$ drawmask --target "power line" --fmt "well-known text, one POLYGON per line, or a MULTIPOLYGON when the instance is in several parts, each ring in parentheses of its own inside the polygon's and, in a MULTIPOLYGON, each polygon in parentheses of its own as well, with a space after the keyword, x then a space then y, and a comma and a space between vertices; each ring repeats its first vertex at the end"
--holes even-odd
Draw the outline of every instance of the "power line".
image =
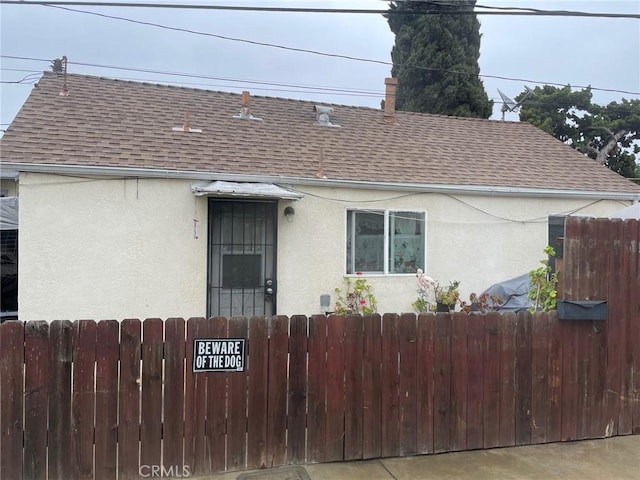
MULTIPOLYGON (((396 64, 386 61, 320 51, 256 41, 182 28, 117 16, 47 4, 42 3, 46 6, 76 13, 89 15, 164 29, 225 40, 297 52, 361 62, 385 65, 392 67, 409 68, 455 74, 477 76, 481 78, 488 78, 544 85, 565 86, 565 83, 539 81, 527 79, 485 74, 476 74, 467 72, 429 67, 412 64, 396 64)), ((640 92, 604 88, 581 85, 575 85, 574 88, 591 88, 591 90, 634 95, 640 95, 640 92)))
MULTIPOLYGON (((383 95, 371 90, 344 89, 336 87, 309 86, 286 83, 257 81, 255 80, 235 79, 198 74, 181 72, 176 72, 109 65, 81 62, 68 61, 68 65, 75 65, 88 67, 109 69, 178 77, 227 81, 240 83, 273 86, 278 86, 308 89, 308 93, 316 93, 319 89, 329 94, 334 93, 349 94, 361 96, 380 96, 383 95)), ((565 87, 566 84, 551 82, 544 82, 527 79, 523 79, 485 75, 479 75, 480 77, 499 78, 504 80, 551 85, 565 87)), ((594 91, 602 91, 635 95, 640 95, 640 92, 636 92, 621 90, 600 88, 587 86, 572 85, 573 88, 589 88, 594 91)), ((50 63, 51 59, 5 55, 0 55, 0 58, 4 58, 16 60, 44 62, 50 63)), ((462 72, 451 72, 454 73, 464 73, 462 72)))
MULTIPOLYGON (((620 18, 640 18, 640 14, 572 11, 540 10, 531 11, 518 9, 481 11, 459 9, 454 4, 450 10, 403 10, 395 12, 392 10, 315 8, 304 7, 269 7, 225 5, 180 4, 160 3, 146 3, 73 1, 34 1, 12 0, 0 0, 0 4, 16 5, 67 6, 113 7, 142 8, 186 9, 207 10, 215 10, 257 12, 288 13, 316 13, 339 14, 414 15, 492 15, 515 16, 542 16, 620 18)), ((437 5, 437 2, 431 2, 437 5)))

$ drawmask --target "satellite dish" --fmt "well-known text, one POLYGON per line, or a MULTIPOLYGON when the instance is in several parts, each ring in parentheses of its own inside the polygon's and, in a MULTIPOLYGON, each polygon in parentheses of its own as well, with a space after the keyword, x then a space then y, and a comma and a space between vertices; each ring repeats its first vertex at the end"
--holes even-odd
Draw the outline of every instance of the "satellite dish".
POLYGON ((513 112, 517 110, 522 104, 525 99, 535 93, 529 87, 525 86, 526 95, 518 102, 516 102, 498 89, 498 92, 503 102, 501 109, 502 116, 502 120, 505 120, 505 113, 508 111, 513 112))

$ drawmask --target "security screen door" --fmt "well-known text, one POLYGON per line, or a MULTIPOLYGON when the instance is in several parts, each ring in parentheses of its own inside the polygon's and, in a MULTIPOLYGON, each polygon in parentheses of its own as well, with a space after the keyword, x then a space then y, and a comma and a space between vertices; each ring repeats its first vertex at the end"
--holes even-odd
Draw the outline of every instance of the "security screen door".
POLYGON ((208 284, 208 316, 225 316, 223 317, 262 315, 270 316, 275 314, 276 283, 275 268, 276 218, 277 202, 235 201, 209 199, 209 261, 208 284))

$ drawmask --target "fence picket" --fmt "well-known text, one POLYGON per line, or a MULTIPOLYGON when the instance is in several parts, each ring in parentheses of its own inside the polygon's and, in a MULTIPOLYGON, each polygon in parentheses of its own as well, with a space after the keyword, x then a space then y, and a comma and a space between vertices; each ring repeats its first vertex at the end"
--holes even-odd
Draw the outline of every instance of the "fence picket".
POLYGON ((385 314, 382 319, 382 387, 381 391, 382 407, 382 457, 398 456, 399 452, 398 395, 398 357, 399 353, 398 332, 398 314, 385 314))
POLYGON ((541 313, 533 318, 532 333, 533 337, 532 348, 532 379, 531 432, 531 443, 545 443, 547 432, 548 370, 548 331, 549 327, 548 316, 546 313, 541 313))
POLYGON ((119 328, 118 322, 114 320, 106 320, 98 322, 97 329, 96 362, 96 390, 95 407, 96 411, 95 426, 95 480, 112 480, 116 478, 117 470, 117 436, 118 386, 119 328))
POLYGON ((340 315, 331 315, 327 321, 327 370, 326 385, 327 404, 325 449, 326 461, 339 461, 344 459, 344 359, 345 355, 344 334, 344 317, 340 315))
POLYGON ((467 417, 467 449, 479 449, 483 447, 484 407, 484 372, 483 353, 485 340, 484 323, 483 317, 479 315, 470 315, 468 323, 468 354, 467 358, 468 364, 468 389, 467 406, 468 410, 467 417))
POLYGON ((401 314, 398 325, 399 331, 398 337, 400 358, 399 365, 399 447, 401 456, 417 454, 417 408, 416 401, 417 397, 416 386, 418 372, 417 371, 416 320, 415 314, 401 314))
POLYGON ((417 414, 417 453, 433 453, 434 449, 434 348, 435 314, 420 314, 418 317, 416 338, 417 346, 417 363, 419 373, 417 383, 417 391, 416 400, 418 405, 417 414))
POLYGON ((484 318, 484 354, 483 358, 484 364, 483 376, 483 448, 494 448, 500 446, 500 374, 501 370, 500 365, 500 346, 501 342, 500 333, 500 315, 496 312, 490 312, 484 318))
POLYGON ((522 311, 517 314, 516 339, 516 362, 517 367, 516 378, 516 445, 527 445, 531 443, 532 421, 531 423, 532 399, 532 352, 533 348, 532 335, 532 314, 527 311, 522 311))
POLYGON ((301 315, 291 316, 290 322, 289 353, 289 371, 288 414, 287 457, 289 463, 300 464, 305 462, 306 443, 305 439, 306 421, 306 406, 307 358, 307 318, 301 315))
POLYGON ((500 425, 499 442, 500 446, 511 446, 515 445, 515 396, 516 348, 516 315, 511 312, 507 312, 501 315, 499 327, 501 332, 500 375, 500 425))
POLYGON ((451 314, 447 313, 436 314, 434 338, 434 384, 433 388, 434 406, 433 424, 434 448, 435 453, 451 451, 451 347, 450 343, 451 335, 451 314))
MULTIPOLYGON (((228 421, 227 434, 227 470, 240 470, 245 468, 246 458, 246 443, 247 421, 246 413, 247 397, 247 371, 227 372, 228 392, 229 397, 233 400, 228 404, 227 423, 228 421)), ((246 317, 233 317, 228 324, 228 332, 229 338, 247 338, 248 325, 246 317)), ((286 393, 286 383, 284 389, 286 393)))
POLYGON ((93 453, 94 441, 94 404, 95 400, 94 379, 94 370, 96 354, 97 327, 94 320, 81 320, 74 322, 73 386, 72 403, 72 423, 71 450, 75 461, 72 478, 92 480, 94 474, 93 453))
POLYGON ((363 379, 362 383, 363 399, 363 459, 378 458, 381 454, 381 399, 380 395, 381 387, 381 317, 376 314, 363 316, 363 379))
POLYGON ((344 396, 345 400, 344 447, 344 460, 351 460, 363 458, 363 381, 362 377, 363 371, 363 318, 358 315, 350 315, 345 318, 344 333, 344 341, 345 361, 344 365, 345 377, 345 386, 344 396))
POLYGON ((23 448, 23 375, 24 353, 24 325, 19 322, 10 321, 0 325, 0 389, 3 393, 0 397, 0 477, 5 478, 19 480, 23 478, 22 452, 23 448))
POLYGON ((162 417, 161 409, 162 405, 163 355, 163 321, 156 318, 150 318, 143 321, 142 356, 142 385, 141 400, 144 407, 141 412, 141 451, 140 458, 141 466, 153 468, 161 465, 162 417))
POLYGON ((468 423, 467 419, 468 409, 468 388, 469 382, 468 367, 468 322, 470 317, 465 314, 454 315, 451 327, 451 395, 450 399, 451 417, 451 451, 461 451, 467 449, 467 433, 468 423))
POLYGON ((49 325, 43 321, 36 321, 25 324, 25 358, 24 433, 24 477, 28 479, 46 479, 47 420, 49 345, 49 325))
POLYGON ((269 346, 268 414, 267 445, 267 466, 272 467, 286 464, 286 427, 287 377, 289 320, 284 316, 276 316, 271 318, 269 346))
POLYGON ((163 394, 164 406, 163 410, 162 449, 163 465, 167 470, 171 468, 181 473, 185 473, 189 469, 184 469, 183 448, 184 426, 184 396, 183 389, 184 385, 185 335, 185 321, 181 318, 169 318, 165 324, 164 365, 164 383, 163 394))
POLYGON ((118 420, 118 472, 119 480, 137 480, 140 476, 139 466, 140 412, 141 364, 141 322, 137 319, 126 319, 121 323, 120 354, 119 403, 118 420))
POLYGON ((327 318, 323 315, 313 315, 309 320, 309 333, 308 344, 309 356, 308 379, 307 454, 307 462, 312 463, 325 462, 326 423, 326 366, 327 318))
POLYGON ((269 344, 267 322, 266 317, 254 317, 249 320, 249 340, 248 351, 249 355, 248 404, 248 425, 247 468, 252 469, 266 468, 267 460, 266 454, 267 436, 268 367, 268 348, 269 344))
MULTIPOLYGON (((203 430, 196 429, 199 439, 201 431, 204 436, 206 464, 210 472, 221 472, 226 470, 227 426, 228 384, 228 375, 222 372, 198 373, 200 391, 202 391, 202 385, 206 383, 207 402, 201 406, 206 413, 206 423, 203 430)), ((227 318, 215 317, 207 320, 197 320, 201 323, 206 323, 206 331, 204 326, 200 325, 202 331, 198 333, 201 338, 208 337, 216 339, 229 338, 227 318)), ((187 346, 187 352, 191 351, 193 347, 193 340, 187 346)), ((187 368, 192 369, 189 362, 187 368)), ((189 418, 195 418, 192 414, 189 418)))

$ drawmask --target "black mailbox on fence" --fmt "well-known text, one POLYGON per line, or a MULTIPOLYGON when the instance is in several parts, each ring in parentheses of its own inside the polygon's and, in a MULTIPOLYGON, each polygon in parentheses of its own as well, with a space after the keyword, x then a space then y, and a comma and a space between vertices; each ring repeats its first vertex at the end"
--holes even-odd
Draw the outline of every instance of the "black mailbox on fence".
POLYGON ((557 314, 559 320, 607 320, 607 301, 603 300, 557 300, 557 314))

